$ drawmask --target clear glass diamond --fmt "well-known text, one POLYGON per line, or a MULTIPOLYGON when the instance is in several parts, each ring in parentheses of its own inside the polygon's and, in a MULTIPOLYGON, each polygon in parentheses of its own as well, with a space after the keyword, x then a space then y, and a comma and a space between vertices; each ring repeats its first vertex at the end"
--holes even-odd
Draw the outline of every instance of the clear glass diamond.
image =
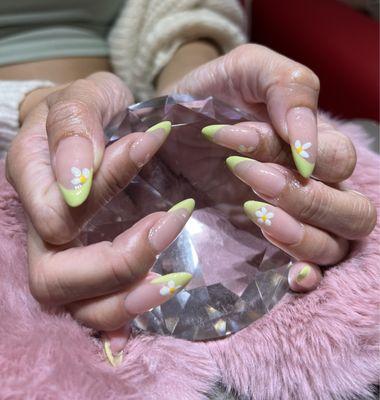
POLYGON ((193 197, 196 201, 196 210, 181 234, 171 246, 159 256, 152 270, 162 274, 181 271, 190 272, 194 276, 186 289, 162 305, 136 318, 134 324, 140 329, 190 340, 204 340, 224 337, 245 327, 269 311, 288 290, 287 275, 290 257, 263 239, 259 229, 244 216, 241 205, 246 200, 255 198, 254 194, 228 171, 225 165, 225 158, 233 153, 202 138, 200 132, 204 126, 212 124, 230 124, 252 119, 249 115, 232 108, 212 97, 200 100, 185 96, 169 96, 134 105, 113 121, 106 133, 110 143, 131 132, 142 131, 163 120, 170 120, 173 125, 171 134, 162 149, 131 183, 89 222, 84 233, 84 241, 90 243, 112 239, 149 213, 160 210, 167 210, 170 206, 187 197, 193 197))

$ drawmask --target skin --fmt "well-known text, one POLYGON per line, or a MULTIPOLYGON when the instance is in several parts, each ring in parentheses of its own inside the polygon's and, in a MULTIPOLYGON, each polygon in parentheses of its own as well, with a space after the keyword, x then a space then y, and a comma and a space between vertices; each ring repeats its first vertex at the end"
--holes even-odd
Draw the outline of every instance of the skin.
MULTIPOLYGON (((71 59, 67 64, 67 71, 61 71, 61 82, 54 88, 36 90, 28 95, 21 106, 21 129, 9 152, 7 160, 7 177, 19 194, 29 218, 28 244, 31 292, 40 303, 65 305, 74 317, 89 326, 97 329, 116 332, 129 321, 123 308, 123 301, 130 287, 139 283, 146 275, 155 260, 155 253, 148 239, 149 229, 165 214, 157 213, 149 215, 111 242, 103 242, 83 248, 77 238, 83 224, 104 204, 126 186, 139 169, 128 156, 131 146, 145 134, 140 131, 123 138, 105 149, 103 139, 103 129, 114 115, 133 102, 133 96, 120 79, 108 72, 95 72, 104 60, 82 66, 77 80, 72 68, 78 61, 71 59), (87 135, 93 146, 94 174, 92 190, 85 207, 71 208, 64 201, 56 183, 52 160, 58 143, 68 132, 72 135, 87 135), (63 77, 70 79, 70 83, 62 83, 63 77), (70 260, 76 260, 75 266, 70 264, 70 260), (75 268, 79 261, 81 269, 75 268)), ((291 159, 286 121, 286 111, 295 106, 305 106, 316 109, 319 86, 318 78, 305 67, 260 46, 244 45, 217 59, 217 50, 208 42, 195 42, 182 47, 159 76, 156 83, 158 95, 173 91, 205 96, 214 95, 247 110, 262 122, 252 121, 248 127, 253 133, 260 129, 258 147, 248 156, 282 169, 288 182, 275 204, 304 225, 306 233, 298 243, 287 246, 267 235, 269 241, 301 260, 318 264, 323 254, 323 264, 340 261, 348 252, 348 239, 364 237, 372 230, 376 222, 375 208, 365 196, 331 187, 329 183, 339 184, 351 175, 356 163, 355 151, 349 139, 323 120, 316 121, 318 132, 318 155, 314 173, 320 181, 306 180, 295 172, 291 159), (346 208, 354 211, 347 221, 346 208), (335 169, 328 168, 332 163, 336 165, 335 169)), ((252 193, 251 186, 236 179, 227 179, 223 168, 223 185, 218 185, 224 192, 211 193, 217 200, 222 195, 238 208, 252 193)), ((186 174, 202 174, 205 168, 214 168, 207 158, 207 140, 197 137, 192 140, 198 159, 183 157, 181 166, 186 174)), ((314 288, 321 278, 318 267, 311 263, 315 279, 305 287, 299 282, 294 284, 297 274, 293 274, 291 285, 295 290, 302 291, 314 288)), ((54 76, 51 68, 62 62, 43 62, 40 79, 50 79, 54 76)), ((25 69, 18 67, 12 72, 14 79, 27 79, 31 76, 31 67, 26 64, 25 69)), ((229 148, 220 144, 218 156, 213 161, 216 169, 231 152, 229 148)), ((0 69, 0 79, 9 78, 12 68, 0 69)), ((303 265, 293 265, 293 271, 302 271, 303 265)), ((264 198, 268 203, 274 203, 274 199, 264 198)))

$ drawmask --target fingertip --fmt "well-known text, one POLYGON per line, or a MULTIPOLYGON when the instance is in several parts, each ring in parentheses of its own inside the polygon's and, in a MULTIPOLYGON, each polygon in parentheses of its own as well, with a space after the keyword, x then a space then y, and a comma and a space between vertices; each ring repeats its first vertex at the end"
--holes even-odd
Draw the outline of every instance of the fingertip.
POLYGON ((288 279, 289 285, 292 290, 296 292, 308 292, 316 288, 319 284, 322 278, 321 269, 316 265, 311 263, 299 262, 295 262, 291 267, 289 272, 288 279))

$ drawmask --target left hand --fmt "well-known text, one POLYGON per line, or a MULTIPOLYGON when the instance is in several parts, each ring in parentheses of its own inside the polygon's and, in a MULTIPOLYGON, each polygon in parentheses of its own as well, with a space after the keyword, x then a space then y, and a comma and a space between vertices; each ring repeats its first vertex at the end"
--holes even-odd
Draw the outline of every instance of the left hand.
MULTIPOLYGON (((349 240, 362 238, 371 232, 376 222, 376 209, 365 196, 353 191, 340 189, 337 184, 348 178, 356 166, 356 152, 350 140, 333 126, 317 116, 319 81, 316 75, 306 67, 261 46, 249 44, 238 47, 226 55, 200 67, 183 78, 173 91, 203 97, 212 95, 229 104, 249 112, 257 120, 237 124, 233 126, 210 126, 203 130, 204 135, 213 142, 242 154, 248 158, 230 157, 227 162, 232 172, 246 184, 246 190, 241 185, 239 190, 233 190, 236 186, 234 182, 229 185, 220 185, 224 195, 232 196, 235 202, 250 199, 252 190, 270 204, 251 201, 245 203, 245 210, 250 219, 259 226, 268 240, 297 259, 308 262, 295 264, 289 274, 291 287, 299 291, 313 289, 321 278, 319 268, 312 264, 329 265, 337 263, 348 254, 349 240), (316 179, 308 179, 312 173, 316 179), (299 172, 294 172, 294 164, 299 172)), ((195 162, 200 171, 204 156, 198 151, 195 162)))

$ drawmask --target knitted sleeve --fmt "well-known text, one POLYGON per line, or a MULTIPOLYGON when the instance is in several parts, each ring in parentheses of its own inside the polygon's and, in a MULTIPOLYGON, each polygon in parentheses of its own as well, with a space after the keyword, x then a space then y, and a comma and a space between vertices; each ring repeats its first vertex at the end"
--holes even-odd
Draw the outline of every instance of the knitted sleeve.
POLYGON ((115 71, 126 83, 135 95, 138 100, 145 100, 153 96, 154 92, 153 81, 162 68, 168 63, 178 48, 185 43, 199 39, 208 39, 215 43, 223 52, 227 52, 238 45, 246 42, 244 13, 237 0, 129 0, 111 31, 109 37, 111 60, 115 71))
POLYGON ((23 81, 3 80, 0 83, 0 159, 4 157, 7 150, 11 142, 18 132, 19 126, 19 106, 27 93, 38 88, 53 86, 53 83, 48 81, 30 80, 23 81))

